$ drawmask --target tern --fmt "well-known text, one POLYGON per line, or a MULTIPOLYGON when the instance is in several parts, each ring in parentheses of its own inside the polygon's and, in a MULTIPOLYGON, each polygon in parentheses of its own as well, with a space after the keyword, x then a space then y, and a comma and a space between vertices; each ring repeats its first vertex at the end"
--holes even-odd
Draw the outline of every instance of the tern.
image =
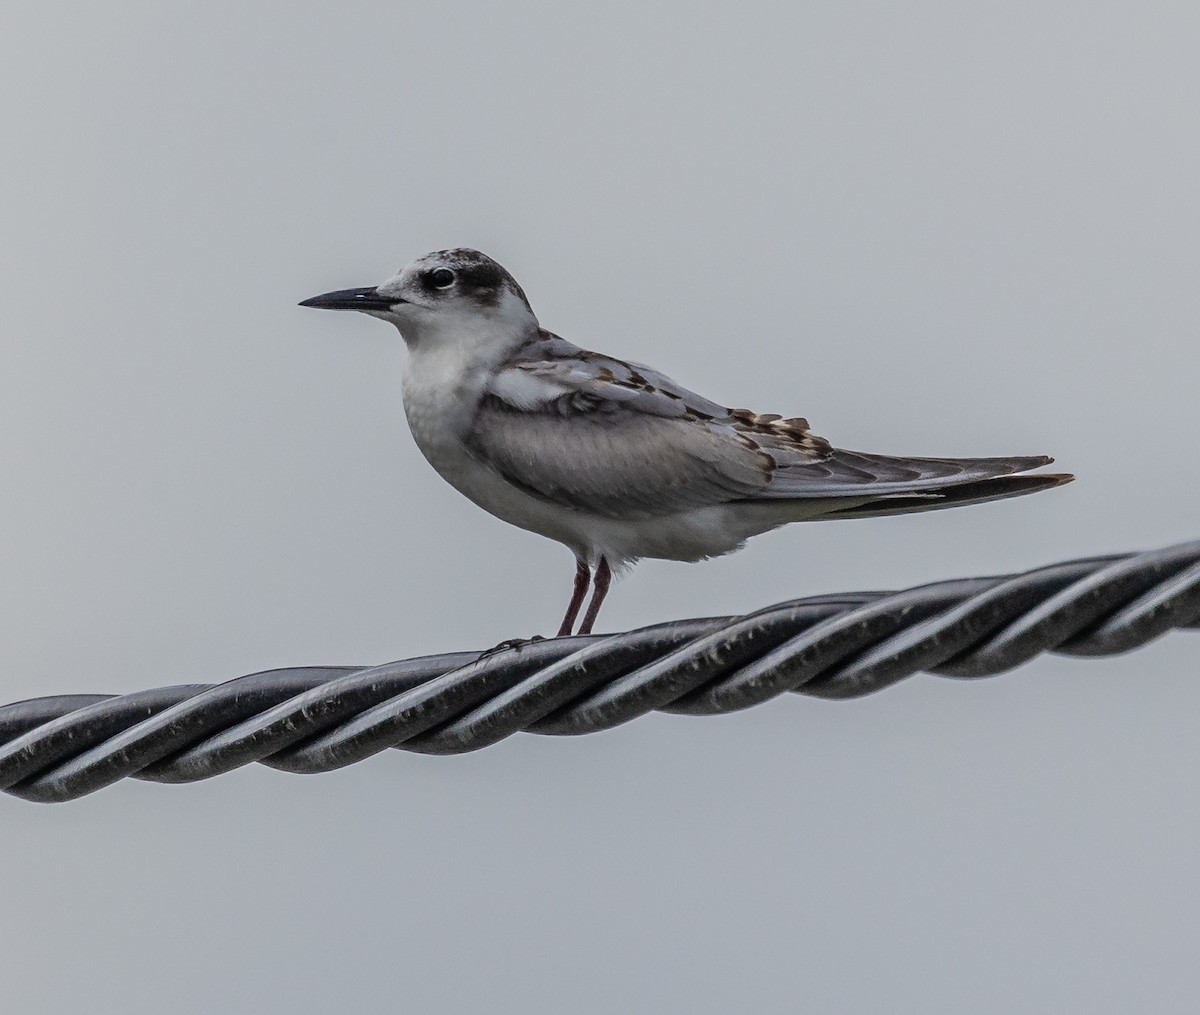
POLYGON ((1068 483, 1072 475, 1028 472, 1054 461, 1046 456, 975 458, 898 457, 839 449, 812 432, 806 419, 730 408, 695 393, 648 367, 581 348, 542 328, 522 288, 507 270, 479 250, 460 248, 427 253, 378 286, 333 291, 302 301, 304 307, 358 311, 394 324, 408 348, 408 362, 403 379, 403 405, 415 443, 435 470, 458 491, 498 518, 566 545, 577 559, 573 593, 557 635, 571 635, 590 584, 593 593, 577 633, 590 634, 614 573, 644 557, 695 562, 738 550, 749 538, 794 521, 872 517, 946 508, 1028 494, 1068 483))

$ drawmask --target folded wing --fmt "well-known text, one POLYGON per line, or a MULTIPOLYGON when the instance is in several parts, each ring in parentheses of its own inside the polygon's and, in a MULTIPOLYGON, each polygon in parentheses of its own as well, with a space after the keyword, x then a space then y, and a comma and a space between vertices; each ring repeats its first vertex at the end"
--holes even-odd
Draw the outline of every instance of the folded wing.
POLYGON ((1067 481, 1065 476, 1016 476, 1053 461, 1045 456, 966 459, 885 456, 835 449, 808 430, 807 421, 730 409, 695 394, 653 370, 582 350, 547 332, 496 374, 481 404, 467 441, 473 452, 515 486, 557 504, 615 518, 645 518, 737 501, 794 500, 819 508, 819 501, 830 501, 828 516, 891 514, 1018 495, 1067 481))

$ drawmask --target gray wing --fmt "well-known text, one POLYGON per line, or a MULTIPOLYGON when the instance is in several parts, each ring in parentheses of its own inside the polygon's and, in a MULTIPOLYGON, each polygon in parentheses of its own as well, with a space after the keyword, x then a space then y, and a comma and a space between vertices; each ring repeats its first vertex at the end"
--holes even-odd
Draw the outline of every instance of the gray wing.
MULTIPOLYGON (((898 499, 893 510, 915 510, 945 497, 946 487, 966 486, 1034 468, 1049 461, 1045 458, 964 459, 900 458, 837 450, 809 431, 807 421, 726 408, 694 393, 652 369, 582 350, 547 332, 497 372, 483 399, 467 441, 473 453, 517 487, 554 503, 616 518, 642 518, 735 501, 832 499, 831 510, 845 507, 846 498, 898 499)), ((988 487, 988 498, 1011 495, 988 487)))
POLYGON ((536 341, 525 345, 498 375, 499 385, 493 385, 493 392, 502 389, 506 381, 516 378, 544 381, 543 390, 536 393, 541 397, 556 383, 565 392, 574 392, 608 402, 614 402, 648 415, 677 418, 691 415, 708 419, 722 419, 730 416, 731 410, 681 386, 665 375, 643 365, 623 361, 580 348, 557 336, 543 330, 536 341))
POLYGON ((579 411, 527 412, 490 400, 482 406, 469 442, 474 453, 493 467, 511 484, 554 503, 614 518, 644 518, 754 497, 768 486, 767 468, 752 453, 725 437, 719 427, 644 414, 613 402, 579 411))
POLYGON ((868 495, 880 496, 913 494, 1010 476, 1049 464, 1054 460, 1048 456, 1008 457, 967 459, 889 456, 836 449, 822 462, 781 468, 775 472, 767 489, 759 496, 763 499, 803 499, 868 495))

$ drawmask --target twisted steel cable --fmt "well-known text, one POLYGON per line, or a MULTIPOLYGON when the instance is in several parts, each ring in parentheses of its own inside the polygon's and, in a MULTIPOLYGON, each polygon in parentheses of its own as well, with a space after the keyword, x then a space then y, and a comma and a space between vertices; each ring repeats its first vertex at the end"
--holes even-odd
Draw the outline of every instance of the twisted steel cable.
POLYGON ((216 684, 178 685, 122 695, 66 695, 38 698, 0 707, 0 790, 30 801, 51 802, 78 798, 127 776, 167 783, 198 781, 255 761, 296 774, 331 771, 393 747, 435 755, 475 751, 521 730, 552 735, 573 735, 608 729, 654 710, 702 716, 737 711, 789 692, 843 700, 870 694, 919 671, 955 678, 985 677, 1013 668, 1044 651, 1081 656, 1108 656, 1143 645, 1172 628, 1200 628, 1200 545, 1198 541, 1154 551, 1069 561, 1014 575, 944 581, 900 591, 830 595, 785 602, 745 616, 682 620, 624 633, 536 641, 485 653, 463 652, 409 659, 371 667, 339 666, 274 669, 216 684))

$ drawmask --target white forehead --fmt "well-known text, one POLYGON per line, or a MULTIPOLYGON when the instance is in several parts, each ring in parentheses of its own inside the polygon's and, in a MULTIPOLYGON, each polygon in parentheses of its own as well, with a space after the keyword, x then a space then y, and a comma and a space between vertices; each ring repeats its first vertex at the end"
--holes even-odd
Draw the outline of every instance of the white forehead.
POLYGON ((461 247, 432 251, 416 259, 401 269, 401 273, 425 271, 440 267, 458 271, 495 273, 499 277, 509 276, 507 271, 497 262, 487 255, 472 248, 461 247))
POLYGON ((428 253, 416 259, 406 266, 404 270, 411 268, 421 270, 436 267, 450 267, 464 260, 457 250, 441 250, 428 253))
POLYGON ((453 270, 452 259, 447 251, 434 251, 426 254, 410 262, 399 269, 393 277, 400 278, 407 278, 435 268, 444 267, 453 270))
POLYGON ((435 251, 424 255, 410 262, 402 267, 384 283, 385 286, 393 283, 406 282, 420 275, 424 272, 440 267, 444 267, 453 270, 452 260, 448 251, 435 251))
POLYGON ((442 268, 455 272, 457 283, 454 290, 446 294, 450 303, 466 298, 482 311, 495 310, 516 301, 532 314, 523 290, 510 273, 490 257, 472 248, 455 248, 428 253, 408 264, 379 288, 383 293, 405 291, 414 294, 421 289, 425 276, 431 271, 442 268))
POLYGON ((461 248, 432 252, 414 260, 377 288, 380 293, 397 297, 397 303, 383 315, 398 327, 411 348, 456 350, 454 354, 482 360, 491 360, 520 344, 537 331, 538 323, 517 281, 495 261, 473 249, 461 248), (455 283, 443 292, 429 285, 428 273, 441 267, 455 272, 455 283))

